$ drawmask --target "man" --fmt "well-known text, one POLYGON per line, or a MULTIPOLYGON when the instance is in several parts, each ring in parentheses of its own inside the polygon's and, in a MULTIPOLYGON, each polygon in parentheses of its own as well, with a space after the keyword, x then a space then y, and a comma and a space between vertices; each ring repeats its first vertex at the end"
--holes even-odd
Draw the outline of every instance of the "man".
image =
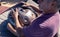
MULTIPOLYGON (((22 16, 20 16, 20 14, 19 14, 20 17, 19 18, 18 20, 19 20, 19 23, 24 27, 24 26, 27 26, 30 25, 30 23, 37 17, 39 16, 39 13, 36 13, 29 9, 23 9, 24 10, 23 12, 22 11, 20 11, 21 14, 22 16), (28 22, 25 22, 26 19, 28 22), (23 18, 21 18, 21 17, 23 17, 23 18), (23 20, 21 21, 21 19, 23 20), (24 11, 25 11, 25 12, 24 11), (23 16, 24 15, 24 16, 23 16), (21 19, 20 19, 21 18, 21 19), (23 23, 22 23, 23 22, 23 23), (25 23, 24 22, 25 22, 25 23)), ((10 32, 13 33, 14 35, 17 36, 17 33, 15 28, 14 25, 15 26, 14 20, 13 19, 15 19, 15 16, 13 15, 13 13, 10 13, 11 16, 13 16, 11 17, 12 19, 9 18, 8 20, 9 20, 9 24, 7 25, 7 28, 10 32)), ((29 6, 29 4, 26 3, 24 3, 25 5, 22 6, 29 6), (27 5, 26 4, 27 4, 27 5)), ((35 8, 37 9, 36 7, 32 6, 32 9, 35 9, 35 8)), ((18 11, 20 8, 18 8, 18 11)), ((37 10, 36 11, 37 12, 37 10)))
POLYGON ((28 37, 54 37, 57 32, 58 32, 59 20, 59 12, 57 12, 57 0, 38 0, 39 3, 39 7, 41 11, 43 11, 42 15, 37 18, 32 22, 30 26, 26 27, 22 27, 20 23, 19 24, 18 15, 18 9, 16 9, 16 11, 13 10, 15 18, 16 25, 16 29, 18 34, 18 37, 25 37, 23 36, 28 37))

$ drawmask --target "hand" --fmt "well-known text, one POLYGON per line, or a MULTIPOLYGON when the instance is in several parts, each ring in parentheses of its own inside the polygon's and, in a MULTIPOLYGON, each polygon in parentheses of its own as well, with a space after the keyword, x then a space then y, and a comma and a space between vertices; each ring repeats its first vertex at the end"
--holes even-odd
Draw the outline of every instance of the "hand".
POLYGON ((18 10, 17 7, 15 12, 13 9, 13 14, 15 18, 18 18, 18 10))
POLYGON ((23 7, 24 6, 30 6, 32 5, 28 3, 24 3, 23 7))

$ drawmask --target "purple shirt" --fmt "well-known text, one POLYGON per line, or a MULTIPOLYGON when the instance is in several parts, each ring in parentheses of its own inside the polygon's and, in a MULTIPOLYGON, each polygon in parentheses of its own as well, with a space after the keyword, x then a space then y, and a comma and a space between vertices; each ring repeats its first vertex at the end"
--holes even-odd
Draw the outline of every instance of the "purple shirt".
POLYGON ((23 28, 23 32, 26 37, 52 37, 57 33, 59 24, 59 13, 58 12, 54 14, 46 14, 42 16, 39 17, 32 22, 31 25, 25 28, 23 28))

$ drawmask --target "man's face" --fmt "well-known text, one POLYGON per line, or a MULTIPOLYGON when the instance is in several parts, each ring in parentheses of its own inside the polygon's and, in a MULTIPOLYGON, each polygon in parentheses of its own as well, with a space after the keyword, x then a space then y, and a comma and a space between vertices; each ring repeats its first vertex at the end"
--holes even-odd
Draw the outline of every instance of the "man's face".
POLYGON ((52 1, 54 0, 38 0, 40 10, 44 11, 45 9, 45 11, 52 10, 53 7, 54 9, 53 2, 52 1))

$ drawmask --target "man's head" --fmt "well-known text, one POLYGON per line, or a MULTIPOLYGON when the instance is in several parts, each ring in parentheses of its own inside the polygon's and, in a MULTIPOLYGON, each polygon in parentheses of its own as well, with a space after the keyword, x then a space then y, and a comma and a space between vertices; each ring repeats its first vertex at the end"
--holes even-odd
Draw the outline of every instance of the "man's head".
POLYGON ((51 10, 51 12, 57 9, 57 0, 38 0, 40 10, 42 10, 46 12, 50 12, 51 10))

